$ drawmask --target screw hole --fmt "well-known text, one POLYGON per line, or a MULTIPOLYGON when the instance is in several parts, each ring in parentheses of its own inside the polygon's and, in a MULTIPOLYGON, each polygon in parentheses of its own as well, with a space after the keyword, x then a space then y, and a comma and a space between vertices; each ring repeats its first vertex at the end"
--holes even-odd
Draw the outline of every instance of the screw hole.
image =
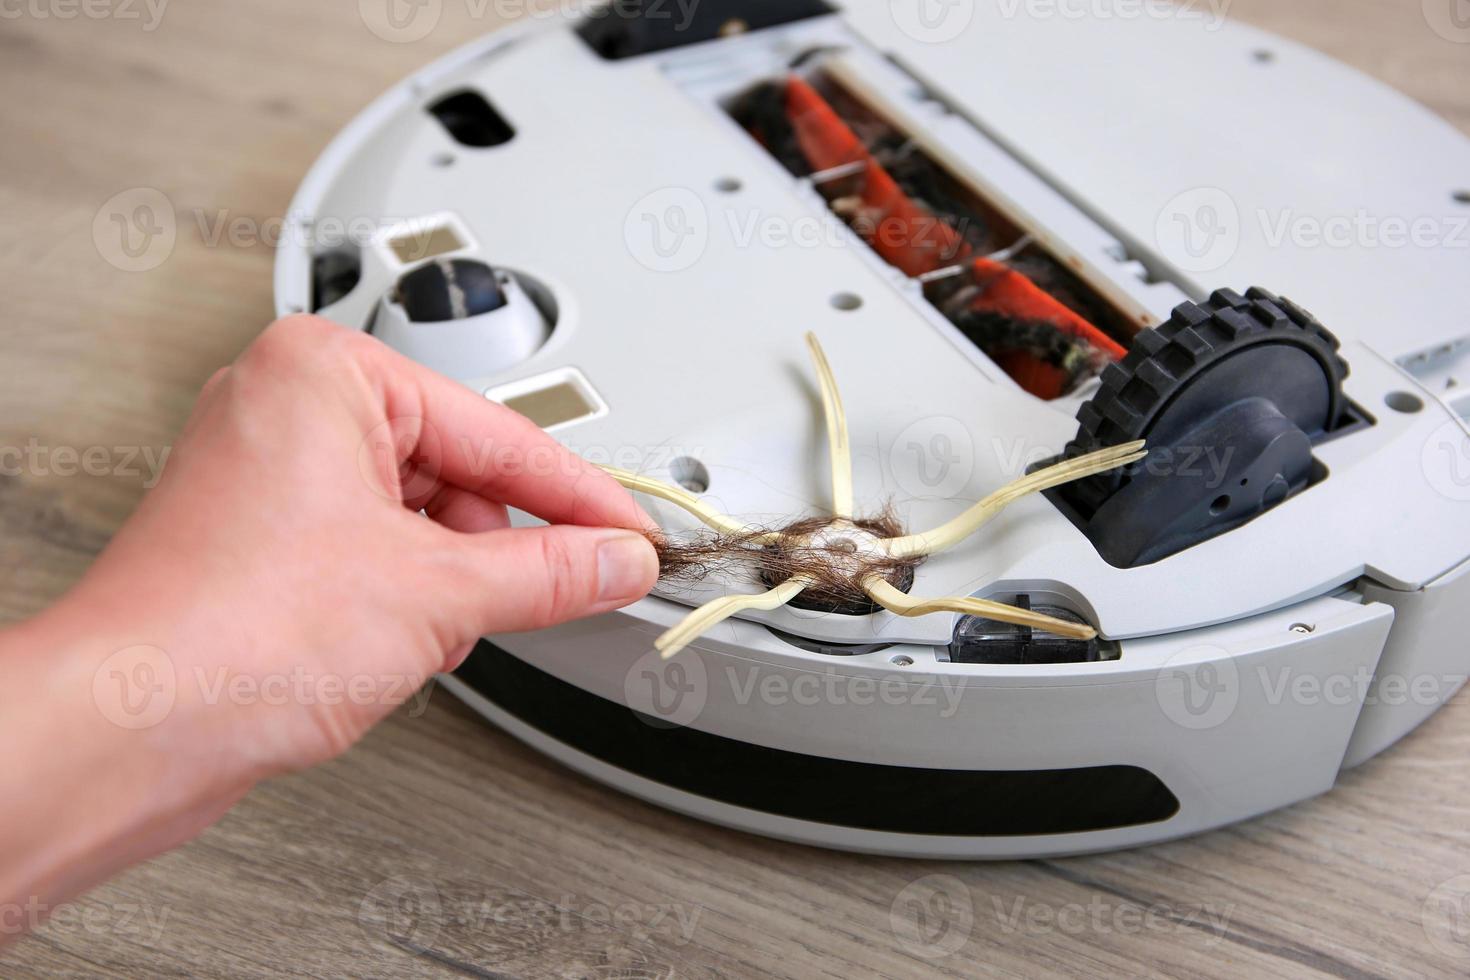
POLYGON ((1211 503, 1210 510, 1211 515, 1217 515, 1223 512, 1230 506, 1231 498, 1229 495, 1221 495, 1211 503))
POLYGON ((1452 193, 1452 199, 1457 203, 1464 205, 1470 205, 1470 189, 1460 189, 1452 193))
POLYGON ((738 178, 726 176, 716 181, 715 189, 723 193, 735 193, 741 190, 743 186, 742 182, 738 178))
POLYGON ((1271 64, 1277 59, 1274 51, 1267 49, 1258 49, 1253 52, 1252 58, 1259 64, 1271 64))
POLYGON ((895 666, 902 667, 912 666, 914 662, 912 658, 906 655, 899 655, 892 657, 890 662, 895 666))
POLYGON ((1247 486, 1249 482, 1249 478, 1241 478, 1239 485, 1243 487, 1247 486))
POLYGON ((1415 394, 1404 391, 1396 391, 1388 394, 1385 398, 1386 405, 1394 411, 1406 414, 1412 414, 1421 411, 1424 406, 1422 400, 1415 394))
POLYGON ((708 491, 710 484, 710 477, 707 469, 702 462, 691 457, 678 457, 670 463, 670 474, 674 482, 691 493, 702 494, 708 491))
POLYGON ((841 292, 832 296, 830 301, 833 308, 843 311, 854 311, 860 308, 863 304, 862 298, 856 294, 849 292, 841 292))
POLYGON ((434 167, 439 168, 447 168, 453 166, 456 161, 456 157, 450 153, 440 153, 432 157, 431 162, 434 167))

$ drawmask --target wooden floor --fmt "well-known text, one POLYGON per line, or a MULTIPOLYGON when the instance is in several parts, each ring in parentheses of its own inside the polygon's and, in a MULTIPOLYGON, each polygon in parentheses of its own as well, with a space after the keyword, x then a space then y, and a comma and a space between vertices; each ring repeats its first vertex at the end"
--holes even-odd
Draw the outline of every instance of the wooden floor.
MULTIPOLYGON (((397 715, 339 763, 261 787, 204 838, 112 882, 0 957, 0 976, 408 976, 623 977, 1116 974, 1328 976, 1463 975, 1470 971, 1470 908, 1455 923, 1434 889, 1470 868, 1470 704, 1454 703, 1391 752, 1347 776, 1331 795, 1231 829, 1144 850, 1077 859, 1004 864, 917 862, 829 853, 724 831, 651 808, 564 771, 478 721, 441 690, 422 711, 397 715), (911 898, 930 911, 930 946, 913 949, 911 898)), ((27 616, 64 591, 138 502, 150 471, 132 449, 167 445, 205 377, 244 347, 272 316, 270 247, 204 243, 218 215, 259 220, 283 214, 295 186, 324 144, 370 97, 438 54, 496 25, 478 3, 445 2, 441 24, 421 43, 387 44, 364 29, 353 2, 190 0, 169 6, 155 31, 141 0, 102 20, 5 16, 0 29, 0 446, 108 446, 107 474, 0 477, 0 621, 27 616), (161 188, 183 213, 209 214, 208 227, 183 226, 172 258, 149 274, 126 274, 99 260, 91 229, 102 202, 133 187, 161 188)), ((1309 43, 1393 84, 1470 132, 1470 44, 1453 44, 1428 29, 1418 0, 1233 0, 1231 15, 1309 43)))

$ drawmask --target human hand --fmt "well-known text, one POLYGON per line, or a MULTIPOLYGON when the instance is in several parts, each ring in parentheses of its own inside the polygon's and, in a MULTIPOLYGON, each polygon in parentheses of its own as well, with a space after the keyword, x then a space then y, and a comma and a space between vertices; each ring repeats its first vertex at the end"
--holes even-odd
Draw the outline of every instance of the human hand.
POLYGON ((654 550, 638 530, 653 526, 626 491, 522 417, 407 360, 366 335, 311 317, 296 317, 274 324, 235 363, 210 379, 168 461, 166 472, 65 605, 112 624, 118 643, 149 645, 164 653, 177 681, 175 704, 158 727, 212 747, 217 761, 257 776, 315 764, 342 751, 437 672, 453 669, 480 635, 533 629, 622 606, 646 594, 658 576, 654 550), (548 527, 510 529, 507 504, 552 522, 548 527))
POLYGON ((232 365, 210 379, 169 458, 165 473, 75 589, 45 613, 0 634, 0 742, 7 745, 13 791, 0 794, 0 895, 59 900, 206 827, 261 778, 319 763, 341 752, 436 673, 454 668, 481 635, 534 629, 620 607, 646 594, 657 578, 657 558, 643 532, 654 525, 625 490, 526 419, 402 357, 366 335, 302 315, 274 324, 232 365), (509 506, 549 521, 546 527, 510 528, 509 506))

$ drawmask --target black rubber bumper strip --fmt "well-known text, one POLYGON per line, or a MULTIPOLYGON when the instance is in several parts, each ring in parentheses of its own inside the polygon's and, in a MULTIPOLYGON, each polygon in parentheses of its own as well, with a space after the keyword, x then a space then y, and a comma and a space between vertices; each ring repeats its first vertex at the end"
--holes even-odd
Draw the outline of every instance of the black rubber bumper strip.
POLYGON ((910 834, 987 837, 1035 836, 1098 831, 1163 821, 1178 813, 1179 801, 1157 776, 1142 768, 1125 765, 1022 771, 929 769, 838 760, 761 746, 666 723, 566 683, 483 640, 455 675, 499 708, 550 737, 592 758, 661 784, 722 803, 794 819, 863 830, 910 834))

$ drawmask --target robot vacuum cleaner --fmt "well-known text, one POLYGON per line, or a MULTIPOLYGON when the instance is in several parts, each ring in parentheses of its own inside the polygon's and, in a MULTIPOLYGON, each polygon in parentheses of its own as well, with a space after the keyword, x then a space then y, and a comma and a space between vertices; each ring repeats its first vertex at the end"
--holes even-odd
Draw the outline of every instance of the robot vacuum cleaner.
POLYGON ((1001 2, 622 1, 500 30, 430 65, 377 100, 337 138, 303 182, 275 272, 279 312, 313 311, 380 340, 529 417, 632 489, 664 530, 665 575, 654 595, 615 613, 531 634, 487 637, 446 686, 497 725, 572 769, 651 802, 719 824, 813 845, 898 855, 1008 859, 1129 847, 1220 827, 1315 795, 1420 724, 1459 689, 1470 661, 1470 387, 1470 142, 1411 101, 1312 51, 1216 17, 1202 4, 1074 8, 1001 2))

